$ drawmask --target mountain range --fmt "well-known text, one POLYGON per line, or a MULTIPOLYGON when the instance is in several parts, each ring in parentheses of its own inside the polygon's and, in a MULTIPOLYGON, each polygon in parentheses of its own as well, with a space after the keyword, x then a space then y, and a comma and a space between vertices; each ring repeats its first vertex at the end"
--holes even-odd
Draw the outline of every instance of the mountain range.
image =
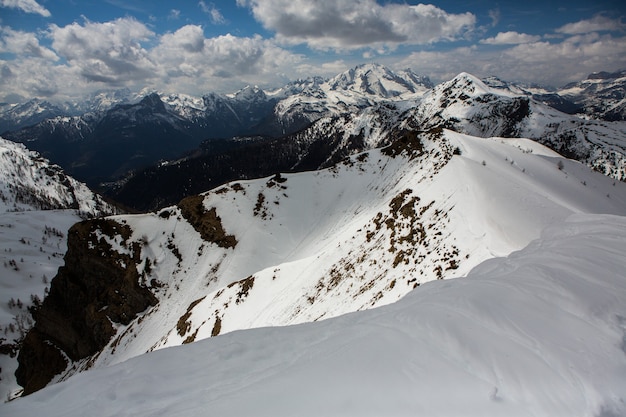
MULTIPOLYGON (((479 137, 524 137, 533 139, 568 157, 582 161, 594 169, 620 181, 626 180, 626 148, 623 141, 626 123, 593 120, 563 113, 524 93, 519 88, 492 78, 484 82, 469 74, 460 74, 454 79, 418 93, 407 93, 409 99, 374 104, 339 114, 339 108, 316 120, 307 127, 293 134, 274 138, 256 136, 227 141, 205 141, 196 153, 173 163, 155 166, 136 172, 107 190, 107 195, 137 210, 153 210, 178 201, 188 195, 201 192, 229 181, 268 175, 277 171, 293 172, 327 167, 354 153, 389 144, 401 129, 426 131, 438 126, 479 137)), ((293 96, 279 103, 296 101, 299 96, 293 96)))
MULTIPOLYGON (((384 113, 381 117, 398 117, 405 111, 421 105, 420 98, 427 94, 432 97, 438 94, 429 80, 408 70, 395 72, 381 65, 368 64, 354 68, 327 80, 317 77, 297 81, 273 91, 263 91, 256 87, 247 87, 234 94, 222 95, 211 93, 199 98, 176 94, 144 93, 132 96, 128 90, 96 95, 81 103, 47 106, 38 101, 30 103, 38 112, 21 111, 21 118, 33 122, 38 118, 43 120, 28 127, 3 133, 4 138, 24 143, 61 166, 70 174, 114 198, 123 199, 124 194, 134 195, 135 189, 116 193, 119 187, 144 169, 158 170, 163 161, 178 161, 200 155, 218 159, 216 150, 241 149, 242 141, 232 140, 241 136, 292 141, 291 136, 309 128, 315 121, 328 117, 351 117, 363 111, 373 113, 376 106, 384 113), (87 112, 77 115, 68 109, 87 109, 87 112), (61 115, 50 117, 55 111, 61 115)), ((504 82, 493 77, 478 81, 483 96, 485 84, 489 89, 488 98, 494 102, 506 98, 529 102, 531 107, 540 104, 578 115, 568 117, 559 112, 550 114, 555 129, 543 126, 544 132, 533 131, 532 137, 562 153, 573 152, 572 157, 587 159, 590 166, 606 170, 617 179, 621 179, 620 167, 612 174, 613 165, 619 165, 619 154, 597 155, 589 146, 607 125, 603 121, 624 120, 623 106, 625 77, 621 73, 598 75, 590 75, 590 79, 555 90, 504 82), (595 127, 578 129, 584 124, 595 127)), ((442 109, 432 108, 424 111, 454 113, 445 110, 452 102, 441 100, 436 104, 442 109)), ((123 202, 139 209, 156 208, 155 201, 139 205, 131 200, 123 202)), ((208 182, 203 181, 203 187, 236 178, 220 176, 208 182)), ((15 106, 1 113, 9 120, 22 106, 15 106)), ((488 113, 497 103, 485 102, 482 106, 488 113)), ((498 134, 505 136, 517 133, 504 129, 498 134)), ((437 86, 440 95, 443 84, 455 83, 455 79, 437 86)), ((242 173, 243 177, 252 178, 255 173, 242 173)), ((465 94, 458 85, 456 95, 465 94)), ((207 188, 192 187, 195 193, 207 188)), ((159 203, 171 204, 176 201, 167 200, 159 203)))
MULTIPOLYGON (((464 74, 436 86, 408 71, 395 73, 380 65, 361 66, 329 80, 309 79, 269 93, 250 87, 234 95, 202 98, 148 94, 138 102, 114 106, 92 119, 107 120, 109 137, 126 138, 142 153, 152 132, 192 136, 211 106, 233 114, 260 132, 198 142, 201 148, 125 178, 107 190, 129 205, 148 212, 103 217, 116 211, 91 192, 75 192, 56 206, 26 205, 26 201, 53 201, 64 183, 74 190, 84 187, 38 154, 5 140, 6 168, 2 173, 7 207, 30 220, 83 207, 81 222, 47 220, 23 231, 6 226, 6 268, 20 274, 4 288, 19 288, 21 308, 7 301, 2 361, 2 395, 33 394, 0 407, 12 415, 52 414, 83 414, 98 404, 96 413, 172 414, 195 415, 201 408, 222 415, 292 415, 314 394, 318 397, 303 414, 453 414, 456 406, 489 415, 568 415, 579 409, 590 415, 621 415, 626 394, 623 348, 626 291, 622 273, 626 260, 621 250, 626 212, 626 123, 567 114, 548 105, 547 90, 464 74), (48 193, 17 204, 18 178, 26 178, 24 187, 48 193), (63 259, 49 261, 48 230, 63 259), (7 248, 29 250, 23 261, 40 266, 24 267, 7 248), (245 110, 219 106, 230 99, 251 105, 245 110), (8 326, 17 316, 22 328, 11 333, 8 326), (258 407, 261 398, 273 398, 270 406, 258 407), (289 391, 292 402, 275 396, 289 391), (436 396, 444 384, 450 389, 436 396)), ((91 127, 82 116, 67 119, 86 133, 91 127)), ((119 158, 118 173, 129 167, 119 158)))

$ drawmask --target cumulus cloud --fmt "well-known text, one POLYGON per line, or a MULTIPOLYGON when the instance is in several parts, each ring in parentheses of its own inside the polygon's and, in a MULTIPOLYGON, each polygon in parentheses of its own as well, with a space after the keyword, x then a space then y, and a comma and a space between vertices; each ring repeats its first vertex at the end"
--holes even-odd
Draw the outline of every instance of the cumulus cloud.
POLYGON ((539 41, 542 38, 539 36, 532 35, 511 31, 507 32, 500 32, 494 37, 481 40, 480 43, 487 44, 496 45, 500 45, 521 44, 539 41))
POLYGON ((274 86, 287 82, 286 72, 293 75, 305 60, 302 56, 291 52, 260 36, 240 37, 229 35, 206 38, 200 25, 186 25, 173 32, 158 36, 144 25, 129 17, 103 23, 75 23, 62 27, 51 25, 46 35, 51 39, 52 49, 41 47, 37 37, 43 34, 19 32, 0 26, 0 52, 15 54, 15 59, 0 61, 0 100, 6 96, 41 97, 63 97, 80 96, 97 89, 124 86, 137 90, 148 88, 169 92, 178 92, 198 95, 210 91, 231 92, 247 84, 274 86))
POLYGON ((154 33, 143 24, 132 18, 121 18, 110 22, 100 23, 86 22, 82 25, 75 23, 62 27, 51 25, 49 31, 49 35, 52 39, 52 47, 73 66, 79 69, 80 75, 91 81, 98 81, 113 84, 121 84, 127 81, 149 78, 154 75, 155 65, 150 59, 148 52, 142 47, 141 42, 146 41, 153 37, 154 33))
POLYGON ((405 4, 392 4, 380 5, 374 0, 322 0, 314 2, 307 0, 238 0, 237 5, 250 7, 255 18, 267 29, 276 32, 276 40, 289 44, 298 44, 305 43, 316 49, 355 49, 367 47, 378 48, 384 46, 393 48, 401 44, 429 44, 437 41, 458 39, 475 27, 476 19, 473 13, 451 14, 433 5, 420 4, 413 6, 405 4))
POLYGON ((224 17, 218 9, 217 9, 213 3, 208 4, 201 0, 199 1, 199 6, 203 12, 209 15, 212 23, 215 24, 223 24, 228 23, 224 17))
POLYGON ((27 13, 38 14, 45 17, 50 17, 51 13, 44 7, 42 6, 34 0, 0 0, 0 4, 2 7, 13 8, 21 10, 27 13))
POLYGON ((603 14, 598 14, 589 19, 583 20, 573 23, 567 24, 555 30, 555 32, 569 35, 584 34, 593 32, 610 31, 626 31, 626 24, 622 22, 622 18, 617 18, 613 19, 603 14))
POLYGON ((518 45, 505 52, 506 57, 507 56, 523 62, 534 63, 559 60, 562 63, 566 61, 576 65, 583 65, 587 62, 593 61, 597 63, 606 62, 607 66, 612 62, 626 62, 626 57, 624 57, 624 51, 626 51, 626 37, 615 38, 610 35, 599 35, 593 32, 592 34, 573 36, 557 43, 541 42, 536 42, 522 45, 518 45))
POLYGON ((51 50, 40 45, 39 41, 35 34, 21 31, 16 31, 8 27, 0 27, 0 52, 10 53, 22 56, 27 56, 55 61, 58 60, 58 56, 51 50))
POLYGON ((211 38, 205 38, 201 27, 196 25, 187 25, 172 33, 162 36, 160 42, 151 53, 153 60, 158 63, 165 79, 172 83, 179 79, 189 77, 196 77, 205 82, 211 79, 225 79, 237 77, 249 77, 260 80, 265 76, 280 73, 301 60, 300 56, 293 54, 258 36, 250 37, 237 37, 229 34, 211 38))
POLYGON ((171 9, 169 14, 168 16, 168 20, 178 20, 180 17, 181 11, 177 9, 171 9))

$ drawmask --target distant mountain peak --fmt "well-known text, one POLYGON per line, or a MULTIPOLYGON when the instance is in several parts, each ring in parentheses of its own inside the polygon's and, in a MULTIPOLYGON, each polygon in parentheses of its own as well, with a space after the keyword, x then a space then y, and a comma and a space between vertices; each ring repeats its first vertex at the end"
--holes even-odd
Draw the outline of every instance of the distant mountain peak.
POLYGON ((256 85, 252 86, 248 85, 242 89, 233 94, 232 97, 236 100, 245 100, 249 101, 252 100, 257 101, 262 100, 266 100, 267 97, 264 91, 256 85))
POLYGON ((356 66, 332 78, 328 83, 331 90, 355 91, 361 93, 373 96, 378 96, 384 98, 389 98, 416 92, 432 87, 432 85, 427 77, 422 77, 409 70, 404 70, 399 72, 395 72, 389 68, 383 65, 375 63, 369 63, 356 66))

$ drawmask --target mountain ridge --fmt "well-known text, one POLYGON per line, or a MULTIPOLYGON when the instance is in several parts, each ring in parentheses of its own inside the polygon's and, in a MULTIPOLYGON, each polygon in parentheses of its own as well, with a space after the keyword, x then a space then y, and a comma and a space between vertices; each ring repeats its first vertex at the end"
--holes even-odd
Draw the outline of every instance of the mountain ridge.
MULTIPOLYGON (((407 132, 388 146, 350 157, 344 162, 322 171, 277 175, 256 180, 234 182, 155 213, 111 218, 106 229, 92 221, 83 224, 91 237, 81 239, 85 257, 90 252, 85 243, 99 238, 107 248, 105 257, 114 263, 122 256, 142 287, 148 289, 159 302, 125 323, 113 318, 115 332, 101 350, 73 360, 55 381, 89 368, 108 366, 146 352, 246 328, 292 324, 323 319, 353 311, 391 303, 425 282, 462 274, 485 259, 519 249, 540 235, 542 228, 574 212, 626 214, 626 184, 611 185, 611 180, 534 142, 521 139, 477 138, 438 128, 429 132, 407 132), (230 245, 222 246, 201 234, 207 228, 232 237, 230 245)), ((19 358, 21 375, 44 375, 43 367, 35 365, 47 338, 46 327, 35 323, 39 337, 27 339, 19 358)), ((45 299, 39 314, 49 311, 72 311, 75 307, 56 305, 59 297, 45 299)), ((94 308, 106 315, 107 300, 97 302, 94 308)), ((29 393, 38 388, 22 379, 29 393)))
POLYGON ((392 305, 309 324, 235 332, 183 346, 161 350, 103 369, 94 370, 27 397, 0 406, 1 411, 13 415, 79 416, 86 414, 98 416, 127 413, 139 416, 154 416, 155 409, 187 417, 210 412, 225 416, 352 415, 457 415, 472 412, 487 416, 526 416, 530 411, 538 415, 620 415, 624 413, 624 368, 623 339, 626 289, 619 273, 626 259, 613 243, 626 239, 626 223, 623 216, 578 215, 555 224, 521 251, 480 264, 464 278, 428 283, 392 305))
MULTIPOLYGON (((7 135, 9 139, 25 143, 61 165, 70 173, 94 187, 120 179, 131 173, 168 160, 175 160, 197 153, 202 141, 219 138, 228 140, 241 136, 259 135, 270 137, 288 136, 306 129, 319 119, 357 113, 373 106, 394 108, 397 115, 421 105, 422 97, 433 94, 436 89, 429 80, 408 70, 394 72, 379 64, 364 64, 348 70, 328 80, 318 78, 296 81, 278 90, 266 91, 250 86, 232 94, 206 94, 202 98, 145 91, 142 100, 136 99, 105 111, 86 113, 82 116, 57 117, 7 135), (130 113, 144 107, 149 100, 154 107, 153 113, 163 115, 150 123, 137 124, 130 113), (93 160, 94 152, 112 160, 105 165, 93 160), (149 153, 140 139, 148 135, 153 138, 149 153), (112 114, 129 113, 112 123, 112 114), (158 102, 147 98, 156 96, 150 94, 158 94, 158 102), (159 123, 157 130, 150 125, 159 123)), ((603 89, 591 89, 577 98, 553 90, 507 82, 491 77, 482 81, 471 75, 487 96, 500 95, 518 101, 518 106, 524 106, 524 97, 578 116, 560 116, 566 122, 548 120, 559 131, 535 137, 529 132, 519 133, 542 141, 569 156, 583 160, 617 179, 623 179, 623 170, 620 166, 619 154, 624 152, 609 145, 606 151, 594 149, 597 140, 588 138, 602 135, 605 125, 588 114, 579 113, 586 108, 580 97, 591 97, 598 92, 604 102, 611 96, 624 97, 623 81, 609 80, 614 87, 603 89), (584 120, 599 127, 586 128, 584 120)), ((103 97, 99 102, 114 103, 113 97, 128 100, 128 93, 103 97)), ((505 112, 518 110, 505 106, 494 111, 507 118, 505 112)), ((504 136, 517 135, 514 131, 497 133, 504 136)), ((557 116, 546 110, 541 110, 554 120, 557 116)), ((612 110, 620 107, 612 97, 612 110)))

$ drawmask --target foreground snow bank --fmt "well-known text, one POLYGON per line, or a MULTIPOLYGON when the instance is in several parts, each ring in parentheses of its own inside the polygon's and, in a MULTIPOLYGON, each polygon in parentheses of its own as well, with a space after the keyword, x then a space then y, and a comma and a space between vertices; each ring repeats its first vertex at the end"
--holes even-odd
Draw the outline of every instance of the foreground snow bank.
POLYGON ((540 239, 507 257, 488 260, 474 269, 467 278, 427 283, 394 304, 320 322, 280 328, 265 328, 236 332, 187 345, 154 352, 105 369, 83 373, 31 395, 0 407, 0 415, 95 416, 185 416, 206 415, 233 416, 326 415, 384 415, 613 416, 626 414, 626 252, 626 217, 603 215, 574 215, 566 222, 548 228, 540 239))

